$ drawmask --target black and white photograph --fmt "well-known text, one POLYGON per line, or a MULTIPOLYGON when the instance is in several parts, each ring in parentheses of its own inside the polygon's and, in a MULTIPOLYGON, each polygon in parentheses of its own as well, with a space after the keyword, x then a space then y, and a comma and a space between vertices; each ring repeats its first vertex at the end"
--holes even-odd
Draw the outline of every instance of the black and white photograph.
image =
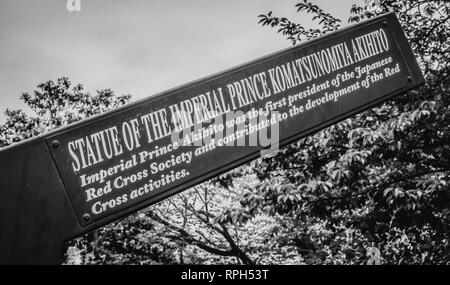
POLYGON ((450 265, 450 1, 362 0, 188 0, 0 0, 0 265, 140 265, 151 270, 175 270, 166 277, 175 281, 277 280, 282 271, 279 266, 296 265, 289 272, 312 265, 352 266, 401 265, 450 265))

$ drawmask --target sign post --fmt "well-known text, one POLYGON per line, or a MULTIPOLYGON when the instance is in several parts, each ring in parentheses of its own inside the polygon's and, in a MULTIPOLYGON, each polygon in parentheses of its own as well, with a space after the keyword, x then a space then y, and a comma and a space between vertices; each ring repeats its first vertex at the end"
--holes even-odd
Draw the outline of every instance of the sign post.
POLYGON ((319 38, 177 88, 3 149, 0 153, 0 263, 60 263, 64 242, 130 214, 258 157, 264 151, 288 144, 417 86, 425 81, 394 13, 389 13, 319 38))

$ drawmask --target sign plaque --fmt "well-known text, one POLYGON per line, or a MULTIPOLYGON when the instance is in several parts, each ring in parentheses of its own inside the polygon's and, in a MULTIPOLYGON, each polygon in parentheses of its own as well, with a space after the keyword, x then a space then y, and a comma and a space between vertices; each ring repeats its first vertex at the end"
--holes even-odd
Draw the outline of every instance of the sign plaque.
POLYGON ((68 126, 7 148, 0 151, 0 186, 2 198, 0 205, 0 253, 0 263, 56 263, 62 254, 63 242, 118 219, 234 168, 260 156, 261 152, 274 150, 376 105, 423 83, 423 76, 395 14, 389 13, 208 77, 68 126))
POLYGON ((410 69, 417 69, 414 58, 405 56, 402 49, 405 39, 400 29, 393 22, 395 18, 392 14, 278 53, 186 86, 145 100, 139 103, 56 134, 47 140, 50 149, 80 223, 84 225, 118 213, 124 209, 165 198, 185 188, 236 166, 256 156, 265 145, 251 144, 252 137, 260 139, 262 132, 271 133, 271 143, 283 145, 366 108, 399 92, 416 85, 422 80, 410 69), (184 140, 174 140, 174 133, 184 140))

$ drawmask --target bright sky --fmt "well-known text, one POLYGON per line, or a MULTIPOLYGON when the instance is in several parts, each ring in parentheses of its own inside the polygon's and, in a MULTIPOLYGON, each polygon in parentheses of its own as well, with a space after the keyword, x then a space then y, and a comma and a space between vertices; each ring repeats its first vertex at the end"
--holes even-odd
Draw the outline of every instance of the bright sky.
MULTIPOLYGON (((5 120, 3 113, 6 108, 28 110, 18 97, 24 92, 32 93, 39 83, 64 76, 68 76, 73 83, 82 83, 87 91, 94 94, 96 90, 110 88, 117 94, 132 94, 134 101, 246 62, 290 46, 289 42, 271 28, 258 26, 258 15, 272 10, 275 15, 287 17, 293 21, 312 27, 311 17, 296 13, 295 5, 299 0, 161 0, 81 0, 81 12, 69 12, 66 8, 66 0, 0 0, 0 124, 5 120)), ((312 0, 315 4, 339 18, 346 26, 351 5, 355 3, 361 4, 362 0, 344 0, 336 1, 312 0)))

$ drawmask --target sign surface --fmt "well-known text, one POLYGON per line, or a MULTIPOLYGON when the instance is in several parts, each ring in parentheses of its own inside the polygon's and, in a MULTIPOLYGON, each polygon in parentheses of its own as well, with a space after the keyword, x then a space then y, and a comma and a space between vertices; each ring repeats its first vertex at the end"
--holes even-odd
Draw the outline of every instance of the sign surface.
POLYGON ((55 134, 46 140, 79 221, 82 226, 113 216, 122 216, 124 211, 138 209, 165 198, 259 156, 261 150, 268 147, 273 148, 284 145, 347 117, 423 82, 423 78, 394 13, 386 15, 269 56, 216 75, 158 95, 83 123, 55 134))
POLYGON ((0 264, 59 264, 65 251, 64 242, 107 224, 260 156, 263 149, 274 149, 299 139, 408 90, 424 82, 423 76, 394 13, 389 13, 319 38, 220 73, 108 112, 0 149, 0 253, 0 264))

